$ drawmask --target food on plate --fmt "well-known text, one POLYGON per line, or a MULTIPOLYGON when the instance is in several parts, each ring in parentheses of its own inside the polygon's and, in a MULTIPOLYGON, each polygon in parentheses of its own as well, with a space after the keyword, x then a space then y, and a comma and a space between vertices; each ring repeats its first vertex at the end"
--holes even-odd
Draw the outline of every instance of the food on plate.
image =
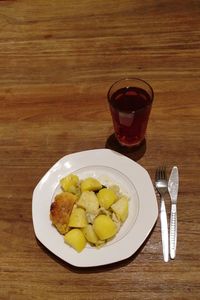
POLYGON ((105 240, 110 238, 114 236, 117 232, 117 227, 113 220, 108 216, 106 215, 100 215, 96 217, 93 224, 93 228, 96 234, 100 240, 105 240))
POLYGON ((78 252, 80 252, 85 248, 86 244, 86 239, 84 235, 81 230, 76 228, 71 230, 67 233, 65 234, 64 239, 65 243, 69 244, 72 247, 78 252))
POLYGON ((54 201, 51 205, 50 210, 50 218, 53 224, 61 234, 65 234, 68 230, 68 226, 71 213, 75 202, 76 202, 77 198, 76 196, 70 193, 66 192, 62 192, 56 196, 54 201))
POLYGON ((127 218, 128 216, 128 197, 122 193, 118 184, 105 186, 98 179, 91 177, 87 177, 82 180, 75 174, 69 174, 60 180, 60 187, 63 192, 57 195, 51 205, 50 212, 50 217, 54 226, 55 226, 60 233, 64 235, 64 241, 78 252, 80 252, 89 244, 94 247, 100 248, 107 243, 110 239, 114 238, 127 218))
POLYGON ((82 193, 84 191, 97 191, 101 189, 102 187, 101 183, 96 179, 91 177, 89 177, 85 179, 81 182, 81 189, 82 193))
POLYGON ((80 192, 79 179, 77 175, 73 174, 69 174, 69 175, 65 177, 60 180, 60 185, 63 191, 65 191, 75 194, 79 194, 80 192))
POLYGON ((104 209, 108 209, 117 199, 117 196, 114 190, 110 188, 103 188, 97 193, 97 197, 99 201, 100 206, 106 208, 104 209))
POLYGON ((98 238, 93 228, 92 224, 89 224, 85 226, 82 230, 83 233, 88 242, 89 242, 96 245, 97 243, 98 245, 98 238))
POLYGON ((122 197, 116 202, 111 206, 112 209, 119 219, 123 222, 125 221, 128 215, 128 201, 127 197, 124 196, 122 197))
POLYGON ((75 207, 74 207, 71 213, 69 220, 69 227, 81 228, 85 227, 88 223, 87 221, 86 214, 85 210, 83 208, 75 207))
POLYGON ((99 203, 98 199, 96 195, 93 191, 83 191, 77 203, 77 205, 83 208, 89 213, 94 213, 98 212, 99 207, 99 203))

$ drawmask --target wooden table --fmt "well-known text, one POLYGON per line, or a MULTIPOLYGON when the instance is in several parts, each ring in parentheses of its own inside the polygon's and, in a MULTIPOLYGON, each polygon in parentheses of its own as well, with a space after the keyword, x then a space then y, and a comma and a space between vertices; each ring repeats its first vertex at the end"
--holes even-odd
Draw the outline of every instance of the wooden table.
MULTIPOLYGON (((17 300, 27 299, 193 299, 200 299, 199 227, 199 154, 200 44, 200 0, 155 1, 151 0, 95 1, 84 0, 76 1, 0 1, 0 195, 1 211, 0 226, 1 230, 0 263, 1 272, 0 285, 0 298, 17 300), (33 231, 32 218, 32 193, 39 180, 54 163, 65 155, 79 151, 108 147, 107 139, 113 132, 112 124, 106 97, 108 89, 112 83, 123 77, 137 77, 145 79, 153 86, 155 98, 147 132, 146 149, 140 156, 132 157, 147 170, 153 180, 156 167, 164 162, 169 170, 174 165, 178 165, 180 173, 180 187, 178 203, 178 242, 176 259, 167 263, 163 263, 159 219, 150 236, 139 251, 129 259, 115 264, 92 269, 81 269, 75 268, 57 258, 38 243, 33 231)), ((168 198, 167 209, 169 215, 170 203, 168 198)))

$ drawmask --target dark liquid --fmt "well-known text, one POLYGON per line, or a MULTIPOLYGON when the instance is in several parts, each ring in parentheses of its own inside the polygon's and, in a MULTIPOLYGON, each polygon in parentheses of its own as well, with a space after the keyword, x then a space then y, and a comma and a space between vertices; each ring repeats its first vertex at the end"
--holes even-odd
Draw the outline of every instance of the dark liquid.
POLYGON ((126 87, 120 89, 113 93, 110 100, 110 107, 112 115, 115 132, 118 139, 121 144, 128 146, 132 146, 140 144, 144 138, 151 108, 152 99, 146 91, 141 88, 135 87, 126 87))

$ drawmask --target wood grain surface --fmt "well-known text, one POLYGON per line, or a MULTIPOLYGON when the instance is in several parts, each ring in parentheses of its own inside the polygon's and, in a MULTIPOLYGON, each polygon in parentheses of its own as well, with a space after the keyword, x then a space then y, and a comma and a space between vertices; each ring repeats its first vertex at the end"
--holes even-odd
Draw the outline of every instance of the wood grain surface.
MULTIPOLYGON (((200 281, 199 233, 200 226, 199 171, 200 63, 200 0, 145 0, 93 1, 89 0, 31 1, 0 1, 0 203, 1 209, 0 226, 1 234, 0 257, 0 299, 22 300, 37 299, 107 299, 200 299, 200 281), (34 234, 32 220, 32 193, 39 180, 54 163, 65 155, 84 150, 111 147, 110 138, 113 132, 113 128, 106 97, 108 89, 113 82, 124 77, 136 77, 143 78, 151 84, 155 93, 155 98, 147 132, 146 145, 142 153, 124 153, 129 157, 138 161, 149 173, 153 181, 156 167, 164 163, 169 170, 174 165, 178 165, 180 173, 180 187, 178 203, 178 242, 176 259, 167 263, 163 263, 159 218, 149 237, 135 255, 124 261, 115 264, 97 268, 83 269, 74 268, 53 255, 38 242, 34 234)), ((169 216, 170 202, 167 196, 167 210, 169 216)))

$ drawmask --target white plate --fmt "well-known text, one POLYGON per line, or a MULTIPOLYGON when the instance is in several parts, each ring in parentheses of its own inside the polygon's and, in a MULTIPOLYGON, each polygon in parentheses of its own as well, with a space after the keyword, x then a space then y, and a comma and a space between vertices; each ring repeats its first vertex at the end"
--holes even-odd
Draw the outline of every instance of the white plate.
POLYGON ((104 265, 120 261, 129 257, 135 253, 145 240, 154 225, 158 215, 158 210, 156 197, 151 180, 146 170, 138 164, 130 159, 116 152, 106 149, 100 149, 85 151, 68 155, 59 160, 44 176, 40 181, 33 192, 32 209, 32 215, 35 234, 38 239, 43 245, 60 258, 74 266, 81 267, 88 267, 104 265), (78 175, 81 179, 90 176, 97 178, 106 186, 115 183, 120 187, 121 191, 129 196, 129 214, 127 219, 114 239, 99 249, 88 246, 79 254, 69 246, 64 243, 64 239, 52 225, 49 217, 50 207, 55 195, 59 192, 59 182, 61 178, 73 172, 78 175))

